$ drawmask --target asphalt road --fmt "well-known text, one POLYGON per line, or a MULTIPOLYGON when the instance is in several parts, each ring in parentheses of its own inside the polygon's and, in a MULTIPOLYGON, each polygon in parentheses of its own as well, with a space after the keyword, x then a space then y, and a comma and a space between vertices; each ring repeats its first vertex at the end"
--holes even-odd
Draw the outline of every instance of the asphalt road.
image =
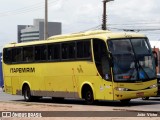
MULTIPOLYGON (((97 107, 96 106, 104 108, 102 107, 112 107, 113 110, 124 110, 147 111, 160 111, 160 97, 152 97, 148 100, 143 100, 139 98, 140 99, 132 99, 129 104, 125 105, 121 104, 121 102, 117 101, 101 101, 95 104, 96 105, 91 105, 93 108, 93 106, 97 107)), ((76 105, 80 105, 85 106, 85 104, 83 100, 67 99, 63 100, 65 101, 54 102, 50 99, 52 98, 43 98, 39 100, 34 103, 49 104, 60 104, 64 105, 65 104, 73 106, 76 105)), ((25 102, 23 96, 12 95, 4 93, 0 87, 0 101, 6 101, 13 102, 11 101, 16 102, 25 102)))
POLYGON ((23 100, 23 96, 20 96, 7 94, 1 90, 3 89, 1 87, 0 89, 0 101, 10 101, 23 100))

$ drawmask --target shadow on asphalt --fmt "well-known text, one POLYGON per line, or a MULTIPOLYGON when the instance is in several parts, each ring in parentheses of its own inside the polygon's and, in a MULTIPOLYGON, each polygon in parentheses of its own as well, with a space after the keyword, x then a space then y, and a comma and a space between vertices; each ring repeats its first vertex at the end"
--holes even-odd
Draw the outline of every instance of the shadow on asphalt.
MULTIPOLYGON (((95 106, 104 106, 119 107, 127 107, 134 106, 149 105, 160 104, 160 98, 150 98, 149 100, 135 99, 131 100, 129 103, 125 104, 123 104, 119 101, 98 101, 92 105, 95 106)), ((66 99, 58 101, 55 101, 50 98, 42 98, 40 99, 32 102, 39 103, 49 103, 60 104, 64 105, 62 104, 68 104, 72 105, 70 104, 77 105, 86 105, 84 100, 70 99, 66 99)), ((17 102, 19 101, 24 102, 26 101, 23 100, 11 100, 17 102)))

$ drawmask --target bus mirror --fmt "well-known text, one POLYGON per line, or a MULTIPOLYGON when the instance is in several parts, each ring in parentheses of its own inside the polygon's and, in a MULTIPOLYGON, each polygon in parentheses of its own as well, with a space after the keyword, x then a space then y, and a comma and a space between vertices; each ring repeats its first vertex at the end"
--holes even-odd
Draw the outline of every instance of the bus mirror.
POLYGON ((153 53, 154 58, 155 60, 155 64, 157 68, 158 65, 158 56, 156 51, 152 51, 153 53))

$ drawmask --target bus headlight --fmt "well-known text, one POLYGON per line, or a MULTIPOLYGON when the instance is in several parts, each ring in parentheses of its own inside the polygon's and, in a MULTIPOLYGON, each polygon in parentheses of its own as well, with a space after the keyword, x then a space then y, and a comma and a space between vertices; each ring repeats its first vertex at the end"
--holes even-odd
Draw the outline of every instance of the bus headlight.
POLYGON ((157 84, 153 84, 155 85, 152 85, 149 87, 150 89, 155 88, 157 88, 157 84))
POLYGON ((120 91, 128 91, 128 89, 126 88, 122 88, 116 87, 115 90, 120 91))

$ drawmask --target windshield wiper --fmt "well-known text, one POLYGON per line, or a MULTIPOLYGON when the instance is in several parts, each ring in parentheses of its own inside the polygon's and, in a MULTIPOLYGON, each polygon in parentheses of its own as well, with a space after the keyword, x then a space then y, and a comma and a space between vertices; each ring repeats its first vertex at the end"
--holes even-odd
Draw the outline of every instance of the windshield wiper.
POLYGON ((134 57, 135 61, 135 66, 138 73, 137 74, 137 78, 140 78, 140 70, 139 69, 141 68, 145 75, 145 77, 146 75, 149 80, 149 77, 145 70, 144 69, 139 62, 138 58, 137 60, 137 55, 135 51, 135 49, 131 41, 132 40, 130 40, 132 48, 133 48, 134 57))
POLYGON ((139 73, 140 75, 140 69, 144 72, 145 76, 147 76, 147 79, 149 79, 149 76, 148 75, 142 66, 139 62, 140 61, 136 59, 135 63, 139 65, 136 67, 141 68, 139 69, 138 70, 138 75, 140 78, 139 73))

